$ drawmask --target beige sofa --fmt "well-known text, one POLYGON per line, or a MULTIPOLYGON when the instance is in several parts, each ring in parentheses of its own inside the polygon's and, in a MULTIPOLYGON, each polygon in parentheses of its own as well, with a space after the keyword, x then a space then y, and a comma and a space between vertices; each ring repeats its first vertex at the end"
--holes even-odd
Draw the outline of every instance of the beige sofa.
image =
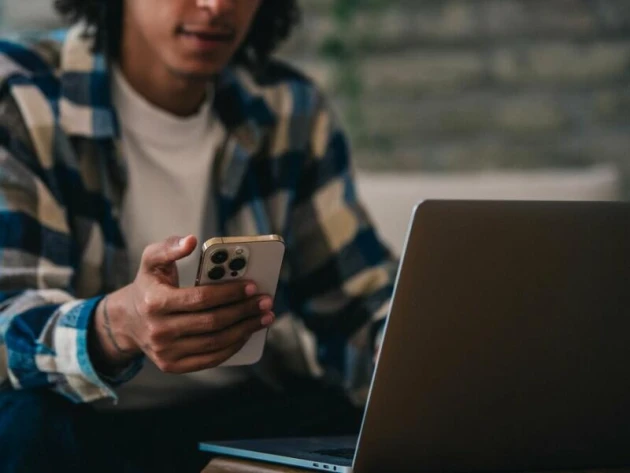
POLYGON ((357 178, 359 193, 375 221, 383 238, 393 250, 400 254, 404 241, 412 209, 418 201, 425 199, 443 198, 452 199, 526 199, 549 200, 617 200, 620 195, 620 179, 617 169, 611 165, 603 165, 581 170, 547 170, 508 172, 490 172, 467 174, 377 173, 359 172, 357 178))

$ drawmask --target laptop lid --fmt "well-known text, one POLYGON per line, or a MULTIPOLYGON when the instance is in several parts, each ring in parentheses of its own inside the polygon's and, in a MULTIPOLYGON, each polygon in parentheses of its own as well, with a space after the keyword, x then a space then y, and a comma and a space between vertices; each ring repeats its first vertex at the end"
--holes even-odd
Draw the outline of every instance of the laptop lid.
POLYGON ((359 442, 353 471, 367 473, 387 471, 408 472, 439 472, 555 469, 630 466, 630 205, 621 203, 449 201, 426 201, 415 209, 396 287, 395 296, 359 442))

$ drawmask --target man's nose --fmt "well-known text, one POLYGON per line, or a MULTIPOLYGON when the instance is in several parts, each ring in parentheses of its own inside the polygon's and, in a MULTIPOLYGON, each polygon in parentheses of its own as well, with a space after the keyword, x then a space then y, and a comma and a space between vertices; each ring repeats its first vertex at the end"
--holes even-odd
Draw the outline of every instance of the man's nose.
POLYGON ((211 10, 215 14, 217 14, 229 11, 233 9, 236 2, 236 0, 196 0, 197 7, 211 10))

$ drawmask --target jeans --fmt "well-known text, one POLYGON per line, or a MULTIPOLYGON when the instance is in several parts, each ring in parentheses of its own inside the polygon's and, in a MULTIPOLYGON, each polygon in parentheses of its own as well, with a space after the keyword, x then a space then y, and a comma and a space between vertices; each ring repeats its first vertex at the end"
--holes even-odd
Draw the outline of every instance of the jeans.
POLYGON ((160 472, 200 472, 210 459, 206 454, 198 452, 197 445, 200 440, 210 440, 321 435, 342 435, 358 433, 362 412, 351 405, 343 394, 335 389, 307 383, 292 393, 279 394, 257 384, 226 391, 215 396, 184 406, 146 411, 100 412, 88 405, 76 405, 52 392, 32 390, 0 392, 0 473, 59 472, 119 472, 123 473, 160 472))

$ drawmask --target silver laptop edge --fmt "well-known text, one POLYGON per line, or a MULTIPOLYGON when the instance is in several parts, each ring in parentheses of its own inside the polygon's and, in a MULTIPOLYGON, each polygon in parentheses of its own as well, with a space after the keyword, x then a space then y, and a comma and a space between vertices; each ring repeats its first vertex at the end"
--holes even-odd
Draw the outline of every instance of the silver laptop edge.
MULTIPOLYGON (((401 255, 401 261, 398 268, 393 290, 392 297, 384 327, 383 345, 387 337, 387 331, 390 321, 391 310, 397 293, 402 270, 402 262, 406 254, 412 232, 417 213, 420 208, 425 202, 421 201, 414 206, 406 233, 401 255)), ((357 456, 361 450, 361 445, 368 413, 373 390, 379 368, 380 360, 380 356, 376 361, 376 363, 367 398, 365 411, 362 422, 357 441, 355 456, 353 463, 356 462, 357 456)))
POLYGON ((202 451, 219 455, 224 455, 238 458, 303 468, 311 470, 319 470, 331 472, 346 473, 353 473, 352 467, 340 465, 337 458, 321 455, 313 456, 309 459, 305 458, 299 458, 286 455, 273 454, 240 448, 200 443, 198 448, 202 451))

